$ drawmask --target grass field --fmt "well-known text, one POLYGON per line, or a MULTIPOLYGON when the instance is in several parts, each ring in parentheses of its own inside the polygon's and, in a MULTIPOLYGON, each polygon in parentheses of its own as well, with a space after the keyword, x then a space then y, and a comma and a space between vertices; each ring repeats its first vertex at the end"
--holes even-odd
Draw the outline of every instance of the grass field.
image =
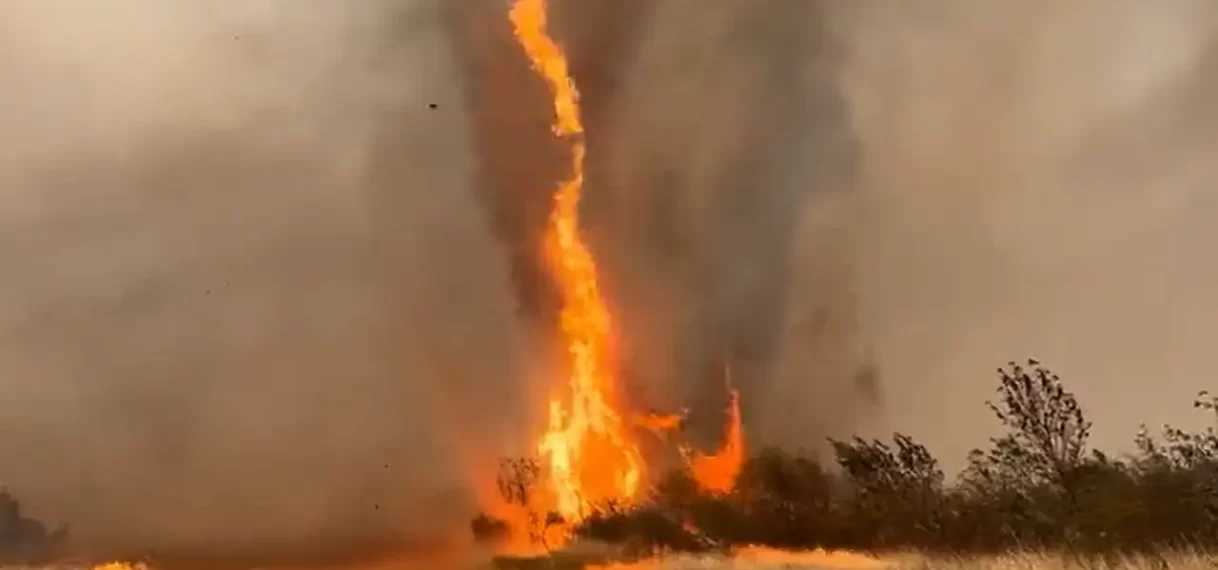
POLYGON ((1187 553, 1174 553, 1151 557, 1114 557, 1109 560, 1084 561, 1059 555, 1030 553, 1016 553, 997 557, 957 558, 929 557, 913 554, 881 559, 846 553, 807 552, 797 553, 760 550, 744 552, 732 558, 716 557, 676 556, 630 565, 591 566, 588 570, 857 570, 1093 570, 1157 570, 1167 568, 1185 570, 1218 569, 1218 557, 1187 553))
POLYGON ((1218 557, 1192 553, 1168 553, 1158 556, 1115 556, 1105 560, 1083 560, 1062 555, 1034 553, 1014 553, 1001 556, 968 558, 962 557, 931 557, 915 554, 878 558, 849 553, 816 551, 808 552, 788 552, 763 549, 742 550, 732 557, 717 556, 674 555, 630 564, 597 564, 572 558, 522 561, 496 566, 506 570, 550 569, 555 570, 1048 570, 1151 570, 1174 569, 1187 570, 1218 569, 1218 557))

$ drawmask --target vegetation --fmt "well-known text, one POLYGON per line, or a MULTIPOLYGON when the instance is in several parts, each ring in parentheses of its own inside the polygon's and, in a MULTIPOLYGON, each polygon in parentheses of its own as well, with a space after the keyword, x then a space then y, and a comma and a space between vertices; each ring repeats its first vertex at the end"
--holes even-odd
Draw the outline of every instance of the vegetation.
MULTIPOLYGON (((1001 555, 960 557, 907 554, 891 557, 868 559, 846 553, 818 552, 781 553, 770 551, 761 556, 725 556, 678 554, 634 564, 622 564, 598 568, 609 570, 823 570, 833 569, 870 570, 1165 570, 1211 570, 1218 566, 1218 559, 1195 552, 1177 552, 1151 556, 1143 555, 1113 556, 1103 560, 1088 560, 1058 553, 1009 553, 1001 555)), ((577 570, 584 567, 576 565, 566 567, 537 564, 536 568, 555 568, 577 570)))
POLYGON ((789 548, 853 549, 874 552, 925 552, 944 556, 1036 550, 1112 556, 1151 556, 1164 550, 1218 550, 1218 398, 1202 393, 1194 407, 1214 417, 1214 426, 1196 434, 1168 426, 1157 437, 1142 429, 1132 455, 1115 459, 1087 446, 1091 426, 1077 400, 1058 377, 1035 361, 1000 368, 997 398, 987 404, 1006 431, 986 448, 972 451, 961 474, 949 482, 930 450, 907 435, 895 434, 890 441, 868 440, 830 441, 836 465, 777 450, 764 450, 750 459, 732 492, 721 496, 701 493, 685 473, 675 472, 660 482, 646 501, 628 508, 607 504, 578 527, 579 535, 640 548, 693 551, 747 544, 789 548))
POLYGON ((66 535, 66 530, 61 529, 50 531, 40 521, 26 517, 22 512, 20 503, 5 489, 0 488, 0 564, 27 564, 46 560, 52 555, 54 548, 62 542, 66 535))

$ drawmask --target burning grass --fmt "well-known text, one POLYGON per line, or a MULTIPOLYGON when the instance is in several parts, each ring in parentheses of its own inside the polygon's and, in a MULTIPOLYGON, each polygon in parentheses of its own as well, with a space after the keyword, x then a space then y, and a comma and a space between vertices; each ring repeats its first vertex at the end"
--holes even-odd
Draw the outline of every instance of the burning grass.
MULTIPOLYGON (((637 502, 604 505, 572 526, 572 536, 618 545, 641 558, 659 552, 700 553, 687 560, 712 560, 703 553, 721 552, 758 544, 787 549, 823 548, 837 551, 950 553, 965 556, 1021 551, 1066 552, 1108 564, 1162 564, 1158 552, 1180 552, 1181 547, 1218 554, 1218 426, 1194 434, 1169 427, 1160 440, 1143 432, 1136 441, 1139 452, 1119 460, 1086 446, 1090 427, 1081 406, 1057 376, 1033 361, 1026 367, 1013 364, 999 371, 1000 400, 989 405, 1008 433, 969 455, 967 468, 952 481, 945 476, 933 454, 911 438, 897 433, 890 442, 877 440, 832 441, 836 464, 772 449, 753 453, 727 493, 697 483, 689 466, 653 482, 647 494, 637 502)), ((1204 394, 1193 405, 1218 418, 1218 398, 1204 394)), ((959 559, 923 557, 923 568, 959 559)), ((1200 555, 1173 555, 1172 560, 1207 560, 1200 555)), ((566 543, 549 543, 544 550, 554 550, 566 543)))
POLYGON ((1043 552, 1016 552, 987 556, 952 557, 913 553, 896 554, 880 558, 851 552, 818 550, 796 551, 750 548, 728 555, 721 554, 709 555, 680 554, 624 563, 601 562, 571 555, 548 558, 501 560, 492 566, 498 569, 523 570, 550 568, 565 570, 969 570, 1159 570, 1163 569, 1194 570, 1218 568, 1218 557, 1187 551, 1164 552, 1151 555, 1092 557, 1084 558, 1063 554, 1043 552))

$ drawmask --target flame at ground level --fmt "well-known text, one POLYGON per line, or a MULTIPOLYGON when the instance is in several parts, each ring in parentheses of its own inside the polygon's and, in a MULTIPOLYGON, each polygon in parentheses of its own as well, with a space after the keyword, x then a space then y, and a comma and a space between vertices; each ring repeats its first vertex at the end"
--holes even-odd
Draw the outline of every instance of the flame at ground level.
POLYGON ((692 476, 699 487, 705 491, 722 494, 730 492, 734 487, 745 460, 745 448, 738 390, 731 389, 726 435, 722 448, 715 453, 708 455, 692 454, 688 456, 692 476))
POLYGON ((822 549, 802 551, 779 550, 761 547, 745 547, 734 551, 729 556, 713 555, 678 555, 629 563, 586 566, 586 570, 652 570, 698 568, 801 569, 877 570, 894 567, 896 562, 847 551, 827 551, 822 549))
POLYGON ((141 562, 130 562, 112 561, 109 562, 93 565, 90 570, 150 570, 149 565, 141 562))

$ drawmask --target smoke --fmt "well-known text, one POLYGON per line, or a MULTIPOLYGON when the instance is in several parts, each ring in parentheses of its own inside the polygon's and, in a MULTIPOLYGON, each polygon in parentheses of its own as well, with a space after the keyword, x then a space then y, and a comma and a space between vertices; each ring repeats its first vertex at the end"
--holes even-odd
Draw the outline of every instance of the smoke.
POLYGON ((0 7, 0 80, 6 87, 0 130, 0 258, 0 380, 5 397, 0 407, 0 478, 41 518, 67 521, 78 546, 98 550, 145 548, 216 555, 299 549, 335 552, 468 520, 465 445, 498 448, 497 434, 512 433, 517 379, 526 375, 528 333, 517 325, 504 255, 488 231, 472 185, 474 165, 460 78, 438 3, 427 0, 324 3, 265 0, 233 3, 118 0, 110 2, 13 0, 0 7))
POLYGON ((1059 372, 1077 392, 1097 427, 1095 444, 1111 449, 1129 443, 1139 423, 1179 422, 1196 391, 1206 387, 1209 360, 1203 340, 1214 333, 1206 316, 1215 305, 1215 272, 1207 249, 1215 207, 1213 154, 1218 53, 1214 5, 1202 1, 1174 0, 1166 2, 1110 2, 989 4, 947 1, 910 5, 880 2, 855 5, 836 14, 848 55, 841 74, 860 150, 859 290, 865 330, 875 349, 892 405, 885 412, 885 425, 924 436, 944 457, 958 458, 994 424, 980 402, 991 396, 996 364, 1035 355, 1059 372))
POLYGON ((697 436, 708 446, 719 437, 726 405, 725 374, 741 389, 745 418, 755 442, 817 448, 827 434, 850 431, 869 404, 854 382, 866 368, 865 348, 857 328, 852 270, 853 252, 843 197, 850 189, 855 166, 854 142, 837 82, 837 49, 820 2, 783 1, 754 6, 672 1, 657 2, 641 20, 620 86, 608 107, 603 146, 592 145, 593 156, 602 151, 603 175, 590 177, 588 192, 599 252, 606 264, 633 379, 647 387, 647 398, 665 407, 692 405, 697 436))
MULTIPOLYGON (((829 405, 815 406, 821 434, 837 423, 847 427, 857 395, 854 380, 866 366, 858 340, 848 267, 849 245, 841 243, 842 224, 830 216, 809 224, 798 215, 804 204, 843 191, 853 167, 851 142, 819 5, 806 2, 774 2, 758 9, 680 1, 641 3, 554 1, 553 23, 570 58, 588 128, 589 157, 583 215, 617 319, 624 380, 634 405, 671 409, 692 406, 699 439, 709 446, 717 442, 727 404, 723 370, 730 367, 734 383, 743 388, 747 415, 760 441, 816 445, 803 420, 791 424, 777 407, 814 396, 829 405), (802 160, 810 154, 827 163, 809 169, 802 160), (818 383, 806 381, 811 366, 822 373, 818 383), (789 296, 792 281, 807 291, 789 296)), ((466 1, 449 5, 469 83, 466 98, 473 114, 480 168, 479 186, 503 241, 513 254, 513 271, 523 310, 544 327, 552 327, 556 301, 537 253, 555 182, 565 176, 563 150, 549 133, 549 97, 515 48, 500 4, 466 1)))
MULTIPOLYGON (((547 97, 511 44, 502 3, 383 0, 338 5, 261 0, 223 6, 208 2, 14 0, 0 6, 0 80, 8 87, 0 118, 0 256, 0 377, 6 397, 0 407, 1 478, 41 516, 69 521, 83 545, 239 552, 400 538, 466 521, 477 460, 517 452, 548 380, 543 342, 554 304, 535 248, 563 162, 547 131, 547 97)), ((979 442, 995 364, 1034 353, 1064 374, 1090 407, 1101 445, 1127 440, 1137 421, 1168 421, 1202 385, 1215 273, 1205 246, 1214 209, 1215 85, 1214 8, 1203 1, 984 4, 950 0, 919 4, 776 1, 759 4, 673 0, 633 3, 557 1, 558 25, 584 92, 590 143, 586 217, 620 326, 624 372, 637 401, 655 407, 695 406, 709 440, 723 403, 723 368, 743 390, 746 421, 756 442, 808 448, 856 430, 908 429, 948 458, 979 442)))
POLYGON ((754 5, 669 0, 634 9, 606 29, 567 22, 572 49, 594 79, 597 120, 588 189, 588 216, 620 321, 629 377, 659 406, 691 405, 706 414, 722 408, 724 366, 745 391, 746 418, 755 442, 816 448, 824 436, 901 429, 922 437, 946 457, 960 457, 994 426, 983 404, 995 383, 993 368, 1011 358, 1037 355, 1066 376, 1097 420, 1096 444, 1109 447, 1128 441, 1138 422, 1174 421, 1204 381, 1206 322, 1215 276, 1205 247, 1215 171, 1206 158, 1214 148, 1215 13, 1201 0, 996 6, 949 0, 920 4, 777 2, 754 5))

